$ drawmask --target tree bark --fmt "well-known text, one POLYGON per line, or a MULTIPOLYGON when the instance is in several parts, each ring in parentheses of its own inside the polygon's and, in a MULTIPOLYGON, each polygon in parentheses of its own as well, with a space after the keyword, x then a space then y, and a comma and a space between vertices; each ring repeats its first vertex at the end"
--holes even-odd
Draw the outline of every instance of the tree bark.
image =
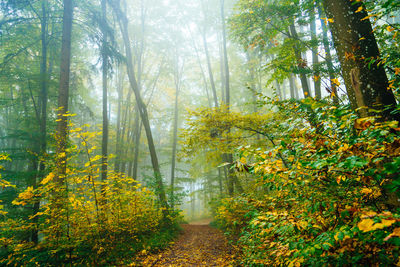
POLYGON ((322 96, 321 93, 321 80, 319 68, 319 61, 318 50, 319 46, 317 37, 316 24, 315 13, 314 8, 313 6, 310 12, 310 28, 312 43, 313 41, 312 48, 312 59, 314 79, 314 86, 315 96, 317 100, 320 100, 322 96))
POLYGON ((395 110, 396 101, 392 91, 389 88, 389 84, 383 64, 381 64, 379 51, 370 21, 367 17, 368 15, 362 2, 343 0, 324 0, 323 4, 328 18, 334 21, 329 23, 332 32, 334 43, 342 68, 342 72, 350 102, 353 108, 358 110, 361 116, 377 115, 370 109, 377 110, 378 115, 382 116, 386 119, 393 119, 400 120, 400 115, 390 113, 395 110))
POLYGON ((63 22, 62 35, 61 62, 60 60, 60 76, 58 96, 58 107, 57 140, 57 167, 58 171, 57 180, 60 186, 63 186, 66 172, 66 150, 68 134, 68 117, 66 116, 68 111, 69 91, 70 71, 71 49, 72 20, 73 14, 73 4, 72 0, 64 0, 63 22))

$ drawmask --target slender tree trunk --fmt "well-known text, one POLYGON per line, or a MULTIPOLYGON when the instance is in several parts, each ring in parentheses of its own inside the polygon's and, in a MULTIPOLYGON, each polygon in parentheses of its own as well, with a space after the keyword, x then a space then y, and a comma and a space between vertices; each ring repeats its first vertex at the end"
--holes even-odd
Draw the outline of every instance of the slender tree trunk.
POLYGON ((126 149, 128 145, 129 136, 131 124, 131 114, 132 116, 131 107, 131 90, 128 94, 127 102, 123 119, 123 124, 121 138, 121 145, 120 152, 121 150, 120 165, 120 171, 121 173, 125 173, 126 169, 126 153, 126 149), (125 139, 125 134, 126 136, 126 142, 125 139))
MULTIPOLYGON (((296 43, 293 48, 294 50, 295 55, 298 67, 300 71, 300 78, 302 86, 304 98, 311 97, 310 92, 306 75, 305 74, 306 67, 306 63, 302 57, 301 52, 299 47, 296 43)), ((290 26, 290 33, 291 37, 295 40, 296 40, 300 39, 299 38, 293 22, 290 26)))
POLYGON ((290 74, 289 80, 290 94, 290 98, 292 99, 296 99, 295 92, 296 88, 295 87, 293 74, 290 74))
POLYGON ((284 97, 282 93, 281 87, 278 81, 276 80, 275 79, 276 91, 276 92, 278 96, 279 100, 284 100, 284 97))
POLYGON ((168 210, 169 209, 167 201, 164 187, 162 179, 157 155, 151 130, 146 106, 143 101, 141 97, 139 88, 135 77, 134 68, 132 61, 132 55, 130 47, 131 42, 130 41, 128 30, 128 20, 125 14, 120 10, 119 0, 117 0, 115 5, 113 6, 117 17, 119 18, 121 32, 125 46, 126 58, 126 62, 129 82, 130 82, 132 91, 134 92, 137 104, 142 121, 146 134, 153 168, 156 182, 157 186, 156 191, 158 195, 161 205, 164 209, 163 208, 164 221, 170 221, 167 217, 169 213, 168 210))
POLYGON ((368 116, 376 113, 362 107, 380 111, 377 113, 388 119, 393 119, 400 120, 400 115, 390 113, 395 110, 396 101, 392 91, 389 88, 389 83, 382 63, 379 59, 380 55, 371 24, 369 19, 365 19, 368 15, 362 2, 343 0, 324 0, 323 3, 327 16, 334 21, 329 23, 332 33, 336 50, 342 67, 342 72, 348 94, 352 107, 358 109, 360 116, 368 116), (376 62, 367 62, 372 59, 376 62))
POLYGON ((121 151, 120 153, 121 145, 121 126, 122 106, 123 97, 122 72, 122 68, 120 68, 119 73, 117 84, 118 101, 117 114, 117 123, 116 128, 117 126, 116 137, 116 151, 115 149, 116 156, 114 168, 114 171, 118 173, 120 170, 120 163, 121 151))
POLYGON ((223 187, 222 178, 221 167, 219 167, 218 170, 218 177, 219 193, 221 199, 223 195, 223 187))
MULTIPOLYGON (((108 66, 107 43, 107 32, 105 28, 102 31, 103 36, 102 51, 102 64, 103 62, 102 71, 102 102, 103 106, 102 111, 103 126, 102 141, 102 159, 101 176, 101 180, 103 183, 107 180, 108 158, 108 113, 107 109, 108 105, 108 66)), ((102 8, 103 23, 107 24, 107 5, 106 0, 102 0, 101 4, 102 8)), ((103 198, 105 198, 104 186, 102 186, 101 193, 103 198)))
POLYGON ((310 12, 310 29, 312 42, 312 58, 313 66, 314 82, 315 96, 317 100, 321 99, 322 95, 321 94, 321 81, 319 67, 318 49, 319 47, 317 36, 316 25, 314 6, 310 12))
POLYGON ((323 38, 322 40, 325 52, 325 59, 328 70, 331 87, 331 92, 330 92, 333 99, 334 105, 338 106, 339 104, 339 98, 337 89, 337 85, 334 82, 334 81, 336 77, 333 63, 332 58, 329 40, 328 37, 328 30, 324 20, 322 19, 323 15, 323 13, 320 5, 318 5, 318 12, 322 28, 322 32, 323 38))
MULTIPOLYGON (((224 0, 221 0, 221 12, 222 30, 223 52, 224 58, 224 62, 225 70, 224 68, 225 76, 225 103, 227 107, 227 112, 229 112, 230 107, 230 81, 229 64, 227 52, 226 29, 225 17, 224 8, 225 10, 224 4, 224 0)), ((237 189, 239 193, 243 193, 243 189, 237 177, 234 172, 233 167, 233 157, 231 153, 225 155, 225 160, 230 164, 228 170, 228 190, 230 195, 233 195, 234 189, 235 184, 237 189)))
POLYGON ((205 34, 205 28, 204 31, 202 35, 205 53, 206 55, 207 64, 209 76, 212 91, 214 102, 214 106, 217 107, 218 107, 218 100, 216 90, 213 73, 212 70, 210 56, 209 54, 207 42, 205 34))
POLYGON ((230 102, 230 80, 229 65, 227 51, 226 31, 226 27, 224 9, 224 0, 220 0, 221 2, 221 12, 222 32, 223 52, 224 66, 225 82, 224 87, 225 85, 225 103, 229 108, 230 102))
POLYGON ((223 51, 222 45, 219 45, 220 63, 220 70, 221 88, 221 99, 224 104, 226 100, 225 97, 225 82, 224 65, 225 67, 224 60, 223 51))
POLYGON ((179 92, 180 88, 178 83, 176 86, 175 104, 174 117, 173 139, 172 151, 171 168, 171 204, 172 210, 174 207, 174 196, 175 176, 176 154, 177 146, 177 142, 178 122, 178 102, 179 92))
POLYGON ((141 123, 139 111, 136 106, 136 109, 135 107, 137 119, 135 121, 135 137, 134 154, 134 158, 132 174, 133 179, 137 180, 138 162, 139 158, 140 142, 142 127, 143 124, 141 123))

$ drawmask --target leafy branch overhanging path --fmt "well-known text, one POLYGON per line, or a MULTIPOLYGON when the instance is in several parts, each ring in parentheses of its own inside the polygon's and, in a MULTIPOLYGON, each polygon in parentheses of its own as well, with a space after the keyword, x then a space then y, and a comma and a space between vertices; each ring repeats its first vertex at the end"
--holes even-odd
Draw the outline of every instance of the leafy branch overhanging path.
POLYGON ((155 254, 148 255, 137 265, 133 264, 132 266, 214 266, 233 266, 235 255, 233 248, 228 243, 225 237, 221 231, 208 225, 210 221, 200 221, 189 224, 182 224, 183 232, 176 242, 168 249, 155 254))

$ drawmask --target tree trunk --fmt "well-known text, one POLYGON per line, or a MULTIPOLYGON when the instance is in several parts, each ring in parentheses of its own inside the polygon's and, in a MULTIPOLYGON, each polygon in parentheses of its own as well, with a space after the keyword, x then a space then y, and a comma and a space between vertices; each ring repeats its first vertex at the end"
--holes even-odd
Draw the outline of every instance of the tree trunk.
POLYGON ((122 68, 119 69, 119 74, 117 82, 118 103, 117 112, 117 122, 116 129, 117 127, 116 136, 116 147, 115 152, 116 156, 115 160, 114 169, 115 172, 120 172, 120 163, 121 151, 120 153, 121 145, 121 119, 122 111, 123 91, 123 87, 122 83, 123 79, 122 74, 122 68))
MULTIPOLYGON (((66 151, 68 135, 68 112, 69 90, 70 72, 71 50, 72 21, 73 17, 73 0, 64 0, 63 22, 62 33, 62 41, 60 67, 60 77, 58 95, 58 113, 56 139, 56 151, 57 155, 56 162, 56 174, 54 179, 56 190, 53 190, 51 215, 52 225, 55 225, 54 232, 55 236, 58 238, 62 236, 65 229, 63 229, 63 225, 69 225, 67 213, 68 208, 66 205, 66 200, 68 199, 68 195, 66 179, 67 159, 66 151)), ((69 229, 68 227, 66 235, 69 236, 69 229)))
POLYGON ((160 203, 163 208, 164 221, 168 222, 169 220, 167 217, 169 213, 168 210, 168 205, 167 201, 164 187, 161 175, 157 154, 155 148, 152 134, 148 117, 147 109, 142 99, 138 85, 135 77, 134 68, 132 60, 132 55, 130 47, 131 42, 130 41, 128 30, 128 20, 125 14, 120 10, 119 0, 117 0, 115 5, 113 7, 117 17, 119 18, 121 32, 125 46, 126 57, 126 61, 128 76, 132 91, 134 92, 137 104, 142 121, 146 134, 153 168, 157 186, 156 191, 158 195, 160 203))
MULTIPOLYGON (((304 98, 310 97, 310 92, 306 75, 305 74, 306 68, 306 63, 302 57, 300 48, 296 43, 293 48, 297 63, 297 67, 299 68, 300 72, 300 74, 299 74, 302 86, 304 98)), ((297 41, 299 39, 294 23, 292 23, 289 28, 290 30, 290 34, 293 39, 297 41)))
POLYGON ((207 63, 208 70, 211 87, 214 101, 214 106, 217 107, 218 107, 218 100, 216 90, 213 73, 212 70, 210 56, 209 54, 207 42, 205 34, 205 28, 204 31, 202 35, 204 47, 207 63))
MULTIPOLYGON (((103 106, 102 111, 103 129, 102 138, 102 154, 101 181, 105 182, 107 178, 108 158, 108 113, 107 109, 108 105, 108 89, 107 87, 108 83, 107 79, 108 71, 108 67, 107 42, 107 33, 106 29, 102 29, 103 38, 102 49, 102 64, 103 62, 102 69, 102 102, 103 106)), ((102 0, 101 4, 102 10, 103 23, 107 24, 107 5, 106 0, 102 0)), ((104 198, 104 190, 102 186, 102 195, 104 198)))
POLYGON ((175 107, 174 113, 173 138, 172 152, 171 169, 171 207, 173 210, 174 206, 174 196, 175 176, 176 155, 177 146, 177 142, 178 122, 178 100, 180 87, 178 82, 178 84, 176 84, 175 107))
POLYGON ((322 19, 323 15, 322 9, 321 8, 319 4, 318 7, 318 12, 320 20, 320 22, 322 26, 322 31, 323 39, 322 39, 325 52, 325 59, 328 70, 331 87, 331 91, 330 93, 333 99, 334 105, 338 106, 339 104, 339 98, 337 90, 337 85, 332 81, 334 81, 336 77, 334 68, 332 58, 329 40, 328 37, 328 30, 324 20, 322 19))
POLYGON ((315 13, 314 8, 313 6, 310 12, 310 29, 312 42, 312 59, 314 79, 314 86, 315 96, 317 100, 320 100, 322 96, 321 93, 321 79, 320 77, 318 51, 319 45, 317 37, 316 24, 315 13))
POLYGON ((228 107, 229 109, 230 101, 230 80, 229 65, 227 52, 226 31, 226 27, 224 11, 224 0, 220 0, 221 2, 221 13, 222 31, 223 51, 224 67, 225 81, 224 85, 225 87, 225 103, 228 107))
POLYGON ((289 80, 290 94, 290 98, 293 99, 297 99, 295 94, 295 90, 298 90, 295 87, 293 74, 290 74, 289 80))
POLYGON ((354 110, 358 109, 360 116, 368 116, 376 114, 369 109, 377 110, 377 113, 387 119, 393 119, 400 120, 400 115, 390 113, 395 109, 396 101, 392 91, 389 88, 388 80, 382 63, 379 59, 380 55, 371 24, 364 6, 361 2, 344 0, 324 0, 323 4, 328 18, 334 21, 329 23, 332 33, 335 46, 342 68, 342 72, 350 102, 354 110), (369 62, 369 60, 374 60, 374 62, 369 62))
MULTIPOLYGON (((48 90, 47 52, 47 34, 48 36, 47 27, 47 0, 43 0, 41 6, 42 10, 41 27, 41 50, 42 48, 40 67, 40 81, 41 85, 40 100, 40 123, 39 127, 40 129, 40 136, 38 154, 44 157, 46 152, 47 146, 47 112, 48 90)), ((43 159, 39 159, 39 168, 39 173, 33 177, 33 187, 36 188, 37 186, 37 178, 44 175, 45 163, 43 159)), ((33 205, 32 215, 38 214, 40 207, 40 200, 36 200, 33 205)), ((36 228, 32 232, 31 239, 36 245, 38 242, 38 231, 36 228)), ((32 221, 34 225, 37 225, 39 217, 35 216, 32 221)), ((34 159, 37 161, 38 159, 34 159)))
POLYGON ((66 172, 66 151, 68 132, 68 118, 66 115, 68 111, 69 91, 70 70, 71 48, 72 21, 73 11, 73 5, 72 0, 64 0, 63 22, 62 35, 61 62, 60 60, 60 76, 58 96, 58 108, 57 139, 56 137, 57 145, 57 167, 58 171, 57 180, 60 186, 63 186, 66 172))

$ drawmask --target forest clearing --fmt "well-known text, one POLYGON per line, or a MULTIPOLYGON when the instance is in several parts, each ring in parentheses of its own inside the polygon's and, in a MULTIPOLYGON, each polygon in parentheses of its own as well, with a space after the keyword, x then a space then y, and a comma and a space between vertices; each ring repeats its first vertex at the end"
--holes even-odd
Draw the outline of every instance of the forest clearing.
POLYGON ((361 266, 400 266, 400 4, 397 0, 20 0, 0 0, 0 266, 361 266))

